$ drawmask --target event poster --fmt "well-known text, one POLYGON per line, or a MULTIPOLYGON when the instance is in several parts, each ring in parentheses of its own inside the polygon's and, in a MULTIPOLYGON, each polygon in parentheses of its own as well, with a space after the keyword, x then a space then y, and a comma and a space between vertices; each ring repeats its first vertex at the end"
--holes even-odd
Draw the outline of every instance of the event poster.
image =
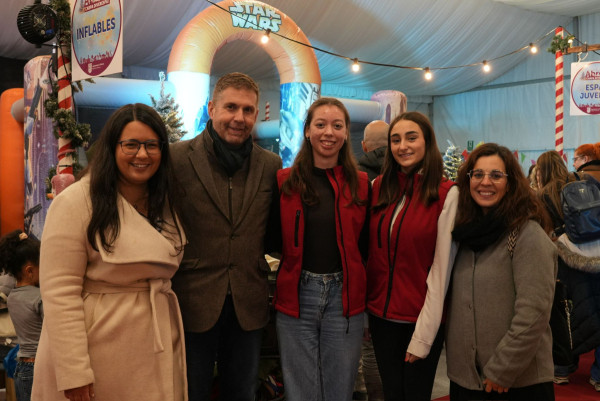
POLYGON ((122 56, 123 18, 122 0, 70 0, 72 11, 72 80, 75 81, 122 72, 123 68, 122 56))
POLYGON ((600 115, 600 62, 581 62, 577 63, 571 63, 571 97, 570 114, 578 116, 585 115, 600 115))

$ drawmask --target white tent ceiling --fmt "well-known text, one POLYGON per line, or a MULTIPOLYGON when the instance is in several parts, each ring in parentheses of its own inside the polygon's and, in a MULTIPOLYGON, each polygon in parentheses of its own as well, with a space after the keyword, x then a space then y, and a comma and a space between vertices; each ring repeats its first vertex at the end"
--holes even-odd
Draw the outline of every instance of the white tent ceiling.
MULTIPOLYGON (((352 58, 385 64, 437 68, 476 63, 497 58, 534 42, 560 25, 567 26, 573 17, 600 12, 600 0, 326 0, 267 0, 266 2, 291 17, 304 32, 314 46, 352 58)), ((336 85, 350 90, 374 92, 385 89, 401 90, 409 96, 459 93, 482 85, 509 70, 530 55, 525 51, 493 61, 491 74, 482 74, 480 66, 439 70, 432 81, 424 82, 421 71, 364 65, 358 74, 351 73, 349 61, 316 51, 324 85, 336 85)), ((121 0, 124 4, 124 65, 166 69, 171 47, 180 30, 196 15, 211 4, 205 0, 121 0)), ((260 47, 250 43, 237 41, 226 45, 216 54, 212 69, 214 75, 236 70, 246 72, 258 80, 278 80, 278 74, 273 63, 260 47)), ((37 49, 22 39, 17 29, 16 20, 19 10, 34 1, 2 0, 2 11, 0 15, 0 57, 27 59, 40 54, 49 54, 49 48, 37 49)), ((544 52, 551 39, 552 33, 538 46, 544 52)))

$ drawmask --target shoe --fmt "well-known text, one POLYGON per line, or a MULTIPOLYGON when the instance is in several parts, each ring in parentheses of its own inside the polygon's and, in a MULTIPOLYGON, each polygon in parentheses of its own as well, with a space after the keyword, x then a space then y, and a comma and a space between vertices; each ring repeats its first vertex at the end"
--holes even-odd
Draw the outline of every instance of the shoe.
MULTIPOLYGON (((553 383, 560 385, 565 384, 569 384, 569 377, 567 376, 554 376, 553 381, 553 383)), ((600 388, 600 384, 599 382, 599 386, 600 388)))
POLYGON ((594 386, 595 391, 600 392, 600 381, 597 381, 590 377, 589 382, 592 386, 594 386))

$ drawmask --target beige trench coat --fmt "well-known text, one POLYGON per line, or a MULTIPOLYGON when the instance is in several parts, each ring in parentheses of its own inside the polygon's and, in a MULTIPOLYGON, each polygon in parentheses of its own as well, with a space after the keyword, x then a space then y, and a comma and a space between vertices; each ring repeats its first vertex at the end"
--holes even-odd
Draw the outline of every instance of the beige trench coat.
POLYGON ((66 401, 62 391, 94 383, 95 401, 135 400, 146 401, 187 401, 183 331, 177 299, 170 287, 170 280, 178 267, 182 254, 177 254, 173 242, 155 229, 119 195, 120 232, 110 255, 100 247, 100 252, 94 251, 87 240, 86 231, 90 216, 89 179, 85 178, 68 188, 54 200, 48 213, 42 238, 40 266, 40 285, 45 313, 45 317, 35 364, 32 401, 66 401))

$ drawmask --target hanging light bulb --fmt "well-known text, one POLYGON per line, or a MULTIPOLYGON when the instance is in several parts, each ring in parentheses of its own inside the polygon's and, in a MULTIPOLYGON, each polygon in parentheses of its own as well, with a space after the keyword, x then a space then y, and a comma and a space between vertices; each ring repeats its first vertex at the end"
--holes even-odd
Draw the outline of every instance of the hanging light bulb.
POLYGON ((426 80, 431 80, 433 76, 431 71, 429 67, 426 67, 425 70, 425 75, 424 75, 426 80))
POLYGON ((490 72, 491 68, 491 67, 487 62, 485 59, 483 62, 483 67, 482 67, 484 72, 490 72))
POLYGON ((569 36, 568 41, 569 46, 572 46, 573 42, 573 37, 571 36, 569 36))
POLYGON ((538 48, 537 47, 534 43, 530 43, 530 50, 532 54, 536 54, 538 52, 538 48))
POLYGON ((264 44, 268 43, 269 39, 269 36, 271 32, 271 29, 267 29, 264 33, 262 37, 261 38, 261 43, 264 44))
POLYGON ((351 67, 353 72, 358 72, 360 70, 360 66, 357 58, 354 58, 353 61, 352 67, 351 67))

